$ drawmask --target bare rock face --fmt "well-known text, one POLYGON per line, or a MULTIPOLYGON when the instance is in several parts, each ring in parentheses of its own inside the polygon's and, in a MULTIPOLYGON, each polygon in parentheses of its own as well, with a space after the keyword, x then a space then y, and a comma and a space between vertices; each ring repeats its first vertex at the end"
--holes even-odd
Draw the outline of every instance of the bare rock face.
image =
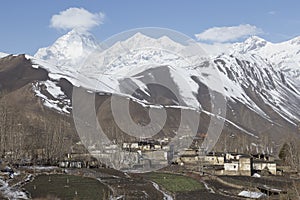
POLYGON ((20 88, 26 85, 26 84, 34 82, 34 81, 38 81, 47 80, 48 76, 48 74, 46 70, 39 68, 37 69, 32 67, 32 65, 31 61, 25 58, 25 55, 20 55, 16 56, 10 55, 1 59, 0 60, 0 90, 9 92, 20 88))

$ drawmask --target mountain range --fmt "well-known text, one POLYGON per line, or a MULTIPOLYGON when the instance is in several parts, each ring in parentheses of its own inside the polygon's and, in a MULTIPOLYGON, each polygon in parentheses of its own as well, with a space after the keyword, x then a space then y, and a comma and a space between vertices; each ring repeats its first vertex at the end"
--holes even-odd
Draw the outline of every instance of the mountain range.
MULTIPOLYGON (((150 119, 146 115, 150 108, 159 109, 165 108, 172 116, 168 116, 166 124, 156 137, 170 137, 175 134, 180 114, 177 110, 184 109, 189 109, 200 116, 199 126, 196 130, 199 136, 208 131, 208 122, 213 118, 225 123, 221 136, 215 148, 221 150, 231 145, 231 151, 240 148, 251 150, 272 152, 277 150, 287 137, 299 136, 300 116, 300 39, 296 38, 285 42, 274 44, 256 36, 251 37, 240 43, 234 43, 218 54, 199 44, 206 54, 182 56, 191 46, 179 43, 165 36, 156 39, 138 32, 127 39, 115 43, 109 47, 99 44, 91 34, 79 32, 72 30, 55 41, 53 45, 39 49, 34 56, 26 55, 9 55, 0 53, 0 78, 1 100, 9 97, 20 98, 28 98, 29 94, 37 103, 22 100, 26 105, 21 109, 28 114, 23 117, 35 116, 37 119, 45 109, 53 112, 55 116, 66 116, 72 120, 73 103, 72 96, 74 89, 82 89, 87 95, 95 93, 95 106, 99 123, 104 125, 104 129, 109 132, 108 137, 115 140, 120 135, 124 138, 126 134, 115 123, 108 98, 113 94, 122 99, 129 99, 131 104, 130 112, 134 121, 141 124, 148 124, 150 119), (244 138, 248 139, 244 146, 240 145, 244 138), (172 89, 163 86, 157 83, 172 87, 172 89), (27 96, 23 97, 25 89, 27 96)), ((18 104, 21 100, 17 100, 12 104, 18 104)))

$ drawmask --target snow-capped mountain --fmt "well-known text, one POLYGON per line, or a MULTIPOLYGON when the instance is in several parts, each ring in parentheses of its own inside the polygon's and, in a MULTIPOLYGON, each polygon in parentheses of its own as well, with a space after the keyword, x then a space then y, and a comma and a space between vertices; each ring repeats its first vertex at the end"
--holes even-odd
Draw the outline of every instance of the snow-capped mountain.
MULTIPOLYGON (((117 42, 107 49, 103 50, 95 45, 83 52, 79 58, 85 57, 82 59, 73 58, 74 56, 70 55, 63 49, 69 49, 68 47, 62 48, 58 48, 73 42, 73 38, 69 35, 76 35, 77 40, 90 42, 90 40, 85 40, 86 35, 81 35, 85 39, 79 39, 80 35, 75 31, 71 31, 57 40, 51 47, 40 49, 34 57, 26 56, 35 63, 48 70, 49 72, 49 76, 54 80, 58 80, 61 78, 66 78, 74 85, 83 87, 95 91, 99 91, 111 93, 118 92, 122 94, 121 88, 119 87, 121 81, 129 76, 133 76, 150 68, 153 68, 153 63, 157 66, 167 65, 180 66, 191 66, 187 64, 183 57, 178 56, 186 47, 176 42, 165 36, 161 37, 157 39, 149 37, 140 33, 136 34, 124 41, 117 42), (63 56, 58 57, 52 57, 54 50, 58 52, 55 53, 63 56), (66 57, 69 58, 70 62, 66 62, 66 57), (92 55, 88 56, 93 50, 95 51, 92 55), (127 52, 132 48, 134 52, 127 52), (58 63, 67 63, 60 66, 58 63), (41 57, 41 52, 46 53, 41 57), (122 56, 125 51, 126 55, 122 56), (138 66, 144 66, 141 68, 138 66)), ((146 87, 138 80, 133 80, 140 83, 139 88, 146 87)), ((90 45, 86 45, 82 44, 82 46, 92 46, 90 45)))
POLYGON ((39 49, 34 56, 35 59, 43 60, 54 65, 59 67, 62 66, 66 66, 77 67, 80 63, 84 61, 87 56, 96 49, 100 47, 96 40, 90 33, 77 30, 74 29, 56 40, 53 45, 43 48, 39 49))
MULTIPOLYGON (((13 99, 16 105, 22 105, 27 101, 29 106, 24 106, 29 116, 34 115, 34 120, 39 115, 37 106, 61 116, 72 118, 73 107, 72 96, 74 89, 78 88, 87 94, 95 93, 99 120, 103 120, 109 132, 114 126, 110 106, 105 104, 112 94, 116 94, 121 98, 130 100, 134 111, 134 117, 139 123, 148 124, 145 112, 150 108, 159 109, 164 108, 173 114, 168 122, 165 135, 170 135, 172 128, 177 126, 180 115, 177 111, 182 109, 201 114, 198 133, 205 133, 211 118, 224 121, 225 125, 222 131, 226 134, 244 135, 260 142, 261 136, 270 135, 275 140, 282 138, 282 134, 297 134, 300 117, 300 91, 291 75, 277 66, 271 59, 267 59, 255 53, 256 49, 263 49, 271 44, 261 39, 253 37, 243 44, 235 44, 235 51, 212 57, 199 49, 196 43, 178 43, 167 37, 154 38, 138 33, 127 39, 100 48, 90 34, 71 31, 57 40, 52 46, 40 49, 34 57, 28 55, 8 56, 0 59, 0 89, 5 91, 4 98, 13 99), (222 114, 222 105, 220 105, 225 98, 227 102, 223 106, 226 110, 226 115, 222 114), (22 100, 17 99, 22 95, 22 100)), ((295 42, 288 45, 296 45, 295 42)), ((117 127, 113 130, 119 131, 117 127)))
MULTIPOLYGON (((154 104, 165 105, 173 107, 190 108, 213 115, 203 91, 211 90, 211 98, 222 94, 227 100, 227 116, 225 120, 227 125, 253 136, 261 134, 260 129, 267 125, 275 134, 284 130, 293 131, 300 119, 299 111, 300 99, 300 93, 293 79, 288 78, 290 74, 282 70, 271 60, 276 56, 272 54, 264 54, 269 56, 271 61, 257 55, 256 51, 261 51, 270 45, 275 45, 253 36, 244 43, 234 45, 234 51, 229 54, 225 54, 215 57, 190 54, 185 53, 194 46, 180 44, 167 37, 154 38, 138 33, 127 39, 116 43, 104 50, 94 43, 91 36, 86 36, 72 31, 58 40, 51 47, 40 49, 34 58, 28 57, 35 65, 48 71, 49 80, 36 82, 33 87, 36 95, 43 99, 45 106, 67 113, 72 111, 71 97, 61 85, 61 79, 65 80, 74 86, 85 88, 87 91, 97 93, 101 92, 118 94, 131 99, 144 107, 150 106, 154 104), (146 83, 153 82, 161 83, 161 81, 174 86, 176 95, 181 99, 179 100, 169 95, 162 100, 160 90, 146 83), (84 47, 72 54, 73 48, 69 48, 68 44, 84 47), (83 56, 90 55, 84 63, 80 58, 83 56), (95 48, 99 50, 92 53, 95 48)), ((289 45, 295 45, 295 42, 288 42, 289 45)))
POLYGON ((279 43, 272 43, 265 40, 256 36, 248 38, 245 42, 234 44, 232 48, 232 52, 238 52, 244 54, 256 54, 270 61, 272 65, 276 65, 297 83, 297 87, 300 88, 300 37, 297 37, 291 40, 279 43))

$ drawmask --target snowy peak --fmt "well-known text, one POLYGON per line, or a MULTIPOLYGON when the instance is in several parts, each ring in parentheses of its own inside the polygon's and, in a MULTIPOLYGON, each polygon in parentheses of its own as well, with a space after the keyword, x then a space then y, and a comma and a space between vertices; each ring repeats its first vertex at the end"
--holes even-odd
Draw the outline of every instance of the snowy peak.
POLYGON ((256 36, 252 36, 245 40, 245 43, 263 43, 261 44, 266 43, 268 42, 264 39, 260 37, 256 36))
POLYGON ((0 53, 0 58, 2 58, 7 56, 10 55, 2 52, 1 52, 0 53))
POLYGON ((151 41, 153 38, 150 37, 141 33, 142 32, 138 32, 136 33, 125 41, 130 42, 138 42, 147 41, 151 41))
POLYGON ((44 60, 52 64, 59 66, 65 65, 68 66, 74 66, 80 63, 82 59, 89 54, 99 47, 99 45, 91 34, 87 32, 83 32, 78 30, 72 30, 55 41, 54 44, 48 47, 39 49, 34 56, 37 59, 44 60))
POLYGON ((242 43, 238 43, 233 45, 233 51, 236 51, 243 54, 249 52, 256 51, 266 46, 269 42, 261 38, 256 36, 253 36, 249 38, 242 43))
POLYGON ((256 36, 253 36, 249 38, 245 41, 245 49, 248 51, 254 50, 266 46, 267 42, 267 41, 263 39, 256 36))

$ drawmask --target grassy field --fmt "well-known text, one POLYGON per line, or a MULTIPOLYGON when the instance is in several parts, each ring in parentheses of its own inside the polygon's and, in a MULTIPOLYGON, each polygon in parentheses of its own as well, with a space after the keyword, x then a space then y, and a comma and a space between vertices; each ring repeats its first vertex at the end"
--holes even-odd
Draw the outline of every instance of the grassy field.
POLYGON ((33 181, 25 185, 25 189, 30 193, 32 198, 43 198, 47 197, 52 199, 56 197, 57 198, 69 200, 78 199, 85 199, 89 200, 98 199, 96 200, 108 199, 110 191, 107 187, 95 179, 69 175, 41 175, 36 177, 33 181))
POLYGON ((162 187, 168 191, 173 193, 184 192, 200 190, 205 189, 204 185, 193 179, 189 177, 181 175, 164 173, 156 173, 152 172, 154 173, 148 173, 146 176, 146 177, 155 182, 162 187))

